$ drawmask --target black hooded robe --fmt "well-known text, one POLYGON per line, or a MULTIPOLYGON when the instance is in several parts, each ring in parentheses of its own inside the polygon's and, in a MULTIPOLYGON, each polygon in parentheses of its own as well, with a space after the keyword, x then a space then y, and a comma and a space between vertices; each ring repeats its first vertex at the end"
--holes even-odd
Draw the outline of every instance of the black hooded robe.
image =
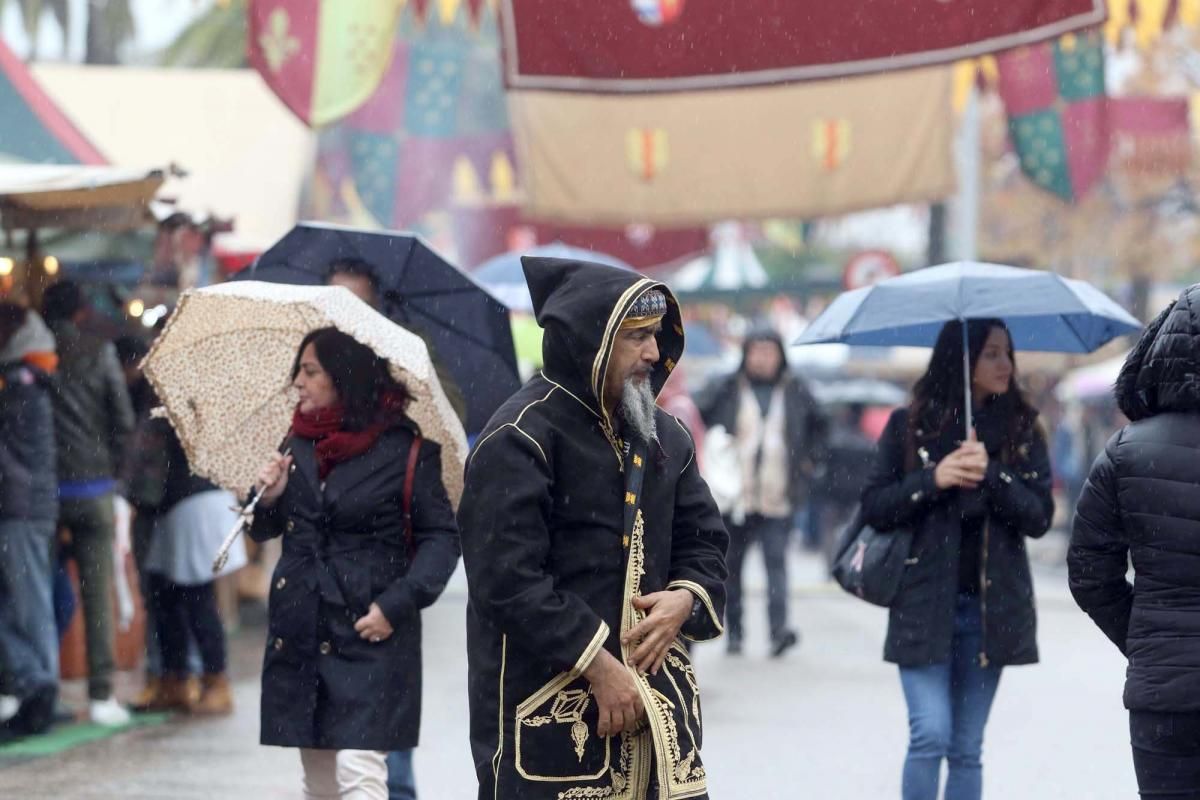
POLYGON ((659 788, 654 800, 708 797, 701 757, 701 708, 695 673, 682 643, 673 644, 662 670, 652 678, 633 674, 648 715, 648 726, 634 733, 602 738, 595 734, 598 710, 582 672, 603 647, 625 663, 630 653, 619 637, 642 617, 630 605, 634 595, 685 587, 695 595, 695 611, 682 630, 692 640, 716 638, 722 631, 727 536, 718 511, 696 466, 693 441, 683 424, 661 410, 657 411, 658 446, 632 445, 628 453, 599 401, 617 328, 636 300, 651 288, 667 293, 669 310, 658 338, 661 356, 650 380, 657 393, 682 354, 683 333, 677 304, 662 285, 629 272, 573 261, 525 258, 525 269, 544 339, 545 369, 500 408, 481 435, 467 466, 466 487, 459 515, 469 588, 468 643, 472 749, 480 784, 479 797, 491 800, 644 800, 652 783, 659 788))

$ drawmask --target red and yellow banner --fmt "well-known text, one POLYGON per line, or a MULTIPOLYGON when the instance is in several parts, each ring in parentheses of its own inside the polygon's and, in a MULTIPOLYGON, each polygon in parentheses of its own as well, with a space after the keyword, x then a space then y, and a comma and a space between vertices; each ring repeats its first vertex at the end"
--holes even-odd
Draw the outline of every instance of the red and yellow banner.
POLYGON ((251 63, 281 100, 306 124, 316 128, 346 116, 368 100, 382 79, 391 60, 398 16, 404 4, 404 0, 251 0, 248 10, 248 34, 251 63))
POLYGON ((846 76, 940 64, 1041 41, 1105 21, 1105 0, 856 0, 850 3, 822 0, 501 0, 505 38, 506 80, 511 88, 597 92, 651 92, 725 88, 846 76))
POLYGON ((511 91, 508 96, 528 213, 538 219, 605 225, 638 222, 669 226, 703 224, 722 219, 778 217, 806 218, 908 202, 928 201, 944 197, 953 189, 951 70, 941 67, 843 80, 664 95, 596 95, 563 92, 511 91))

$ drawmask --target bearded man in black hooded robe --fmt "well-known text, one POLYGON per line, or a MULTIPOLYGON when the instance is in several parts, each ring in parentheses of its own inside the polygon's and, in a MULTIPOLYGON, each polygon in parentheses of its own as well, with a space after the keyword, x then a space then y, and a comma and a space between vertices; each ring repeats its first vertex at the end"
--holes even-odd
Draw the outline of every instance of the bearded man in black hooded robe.
POLYGON ((699 688, 682 636, 698 642, 721 635, 728 538, 717 508, 697 468, 693 441, 684 424, 655 406, 655 398, 682 355, 684 339, 678 303, 665 286, 631 272, 578 261, 526 257, 522 262, 543 336, 544 369, 502 406, 482 433, 469 461, 459 518, 469 587, 468 638, 472 749, 483 800, 670 800, 707 797, 706 775, 700 757, 702 734, 699 688))

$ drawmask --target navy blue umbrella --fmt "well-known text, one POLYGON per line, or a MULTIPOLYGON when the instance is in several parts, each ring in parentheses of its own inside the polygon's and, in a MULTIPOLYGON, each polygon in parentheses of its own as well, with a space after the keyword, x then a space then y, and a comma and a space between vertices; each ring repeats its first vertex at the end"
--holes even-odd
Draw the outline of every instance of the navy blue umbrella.
POLYGON ((476 434, 496 410, 520 385, 507 308, 469 277, 437 254, 416 235, 387 231, 372 231, 305 221, 297 225, 236 278, 271 282, 307 285, 326 284, 332 262, 343 259, 360 259, 375 267, 381 288, 380 310, 392 320, 425 336, 435 355, 453 377, 467 403, 466 431, 476 434))
MULTIPOLYGON (((1141 324, 1113 300, 1086 282, 1065 278, 1052 272, 975 262, 957 262, 918 270, 840 295, 801 335, 795 344, 840 343, 855 345, 932 347, 945 323, 954 320, 1000 318, 1008 325, 1015 350, 1085 353, 1094 351, 1116 337, 1140 330, 1141 324)), ((967 424, 971 426, 970 379, 967 367, 967 424)), ((964 365, 968 361, 964 324, 964 365)))

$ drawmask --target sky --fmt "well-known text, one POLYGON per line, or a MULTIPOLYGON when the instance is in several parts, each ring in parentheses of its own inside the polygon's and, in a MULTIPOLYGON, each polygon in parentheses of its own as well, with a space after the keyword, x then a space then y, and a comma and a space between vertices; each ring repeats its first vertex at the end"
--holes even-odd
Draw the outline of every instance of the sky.
MULTIPOLYGON (((172 41, 175 37, 192 19, 212 6, 215 0, 131 0, 137 34, 134 41, 129 44, 131 60, 140 61, 139 57, 160 49, 172 41)), ((45 61, 81 61, 84 52, 86 0, 70 0, 71 19, 80 21, 74 28, 67 52, 63 52, 61 30, 51 14, 46 13, 39 33, 39 59, 45 61)), ((15 2, 7 2, 0 17, 0 34, 5 42, 19 57, 26 58, 30 51, 30 43, 21 22, 21 17, 15 2)))

